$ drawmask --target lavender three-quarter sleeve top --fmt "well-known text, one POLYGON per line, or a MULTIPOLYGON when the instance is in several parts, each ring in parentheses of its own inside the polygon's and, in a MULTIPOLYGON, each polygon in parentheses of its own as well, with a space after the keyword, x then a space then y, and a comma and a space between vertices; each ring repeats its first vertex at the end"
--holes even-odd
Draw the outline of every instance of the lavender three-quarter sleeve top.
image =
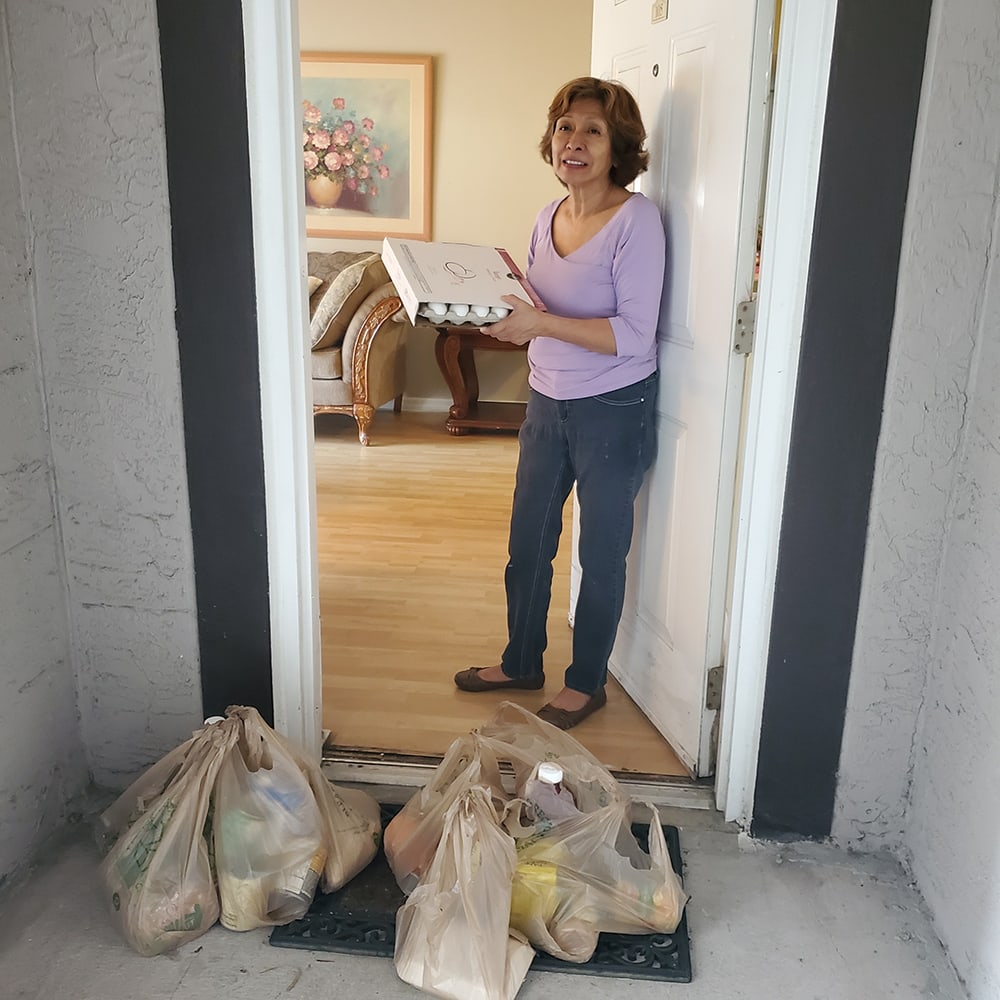
POLYGON ((635 383, 653 373, 657 367, 656 334, 665 265, 665 237, 659 211, 653 202, 635 192, 596 235, 566 257, 560 256, 552 242, 552 221, 560 200, 552 202, 539 212, 531 237, 526 276, 551 314, 571 318, 609 318, 616 342, 616 354, 609 356, 552 338, 538 337, 529 342, 529 386, 553 399, 575 399, 596 395, 635 383))

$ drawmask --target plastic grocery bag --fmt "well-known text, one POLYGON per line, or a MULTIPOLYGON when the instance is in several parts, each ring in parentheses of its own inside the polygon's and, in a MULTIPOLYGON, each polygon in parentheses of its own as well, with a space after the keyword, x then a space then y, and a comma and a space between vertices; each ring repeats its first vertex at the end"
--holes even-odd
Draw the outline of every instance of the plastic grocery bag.
POLYGON ((102 855, 106 855, 121 836, 145 813, 152 802, 159 797, 177 774, 198 738, 200 730, 194 733, 191 738, 179 745, 150 767, 125 790, 116 799, 99 817, 95 827, 96 843, 102 855))
POLYGON ((362 790, 335 786, 325 778, 320 765, 304 755, 277 732, 269 730, 271 735, 294 759, 305 776, 314 795, 320 814, 324 841, 327 857, 321 876, 320 886, 324 892, 335 892, 362 871, 376 856, 382 837, 381 811, 378 801, 362 790))
POLYGON ((568 961, 585 962, 592 956, 600 932, 630 933, 673 932, 679 923, 687 897, 671 865, 658 813, 652 809, 648 853, 642 849, 631 830, 631 800, 607 769, 574 738, 514 704, 505 701, 492 720, 477 731, 476 738, 481 750, 512 764, 521 807, 507 809, 504 827, 515 840, 518 862, 513 881, 511 926, 523 932, 535 947, 568 961), (566 814, 557 822, 533 810, 525 793, 542 760, 558 761, 578 814, 566 814))
POLYGON ((586 827, 587 816, 562 824, 540 837, 529 836, 518 840, 518 864, 512 886, 511 926, 523 932, 534 946, 566 961, 586 962, 593 956, 599 932, 634 934, 655 932, 672 933, 680 922, 687 897, 670 863, 662 828, 656 810, 651 807, 650 854, 646 854, 637 843, 620 842, 616 848, 594 840, 594 831, 586 827))
POLYGON ((536 953, 521 935, 509 933, 507 916, 510 908, 511 882, 517 859, 512 840, 499 827, 490 789, 473 785, 463 790, 445 811, 443 833, 431 863, 422 880, 398 912, 395 963, 399 978, 419 989, 446 1000, 513 1000, 536 953))
POLYGON ((102 864, 100 873, 114 919, 128 943, 145 957, 162 953, 194 939, 211 927, 219 917, 219 906, 204 832, 209 814, 211 790, 218 772, 235 741, 235 728, 212 725, 163 759, 170 765, 154 765, 155 776, 139 783, 141 790, 137 819, 124 827, 121 819, 127 803, 137 800, 128 790, 111 808, 105 829, 121 831, 102 864))
POLYGON ((380 806, 374 798, 361 790, 335 786, 324 777, 319 766, 313 766, 306 772, 321 815, 327 858, 322 872, 321 887, 325 893, 336 891, 362 871, 375 857, 381 842, 382 830, 380 806))
POLYGON ((213 836, 223 926, 236 930, 287 923, 304 915, 313 898, 327 858, 321 815, 309 782, 284 740, 272 730, 252 707, 229 707, 225 725, 236 725, 234 750, 225 757, 219 770, 213 797, 215 813, 213 836))
POLYGON ((386 827, 384 834, 384 852, 397 882, 404 893, 411 893, 431 863, 443 832, 445 815, 462 794, 476 786, 485 787, 501 805, 507 800, 495 757, 489 750, 481 746, 472 734, 455 740, 426 786, 414 795, 386 827))

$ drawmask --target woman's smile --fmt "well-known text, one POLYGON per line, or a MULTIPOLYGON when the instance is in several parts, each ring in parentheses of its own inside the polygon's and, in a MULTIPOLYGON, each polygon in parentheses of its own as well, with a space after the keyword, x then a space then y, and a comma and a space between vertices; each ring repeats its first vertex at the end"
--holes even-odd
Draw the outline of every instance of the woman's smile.
POLYGON ((610 132, 601 103, 594 99, 579 99, 572 102, 566 112, 555 121, 551 141, 552 159, 558 177, 565 183, 571 178, 578 181, 599 179, 608 180, 612 164, 610 132))

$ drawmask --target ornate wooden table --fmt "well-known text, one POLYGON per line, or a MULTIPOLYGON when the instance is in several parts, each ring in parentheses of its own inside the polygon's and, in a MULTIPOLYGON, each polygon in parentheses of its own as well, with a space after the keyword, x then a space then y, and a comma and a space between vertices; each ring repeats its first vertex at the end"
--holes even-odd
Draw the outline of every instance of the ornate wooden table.
POLYGON ((438 334, 435 343, 436 359, 453 399, 446 425, 448 432, 454 435, 463 435, 475 430, 518 430, 525 416, 526 405, 522 403, 478 401, 479 385, 474 356, 474 351, 527 351, 527 345, 517 345, 500 341, 480 333, 475 326, 437 326, 438 334))

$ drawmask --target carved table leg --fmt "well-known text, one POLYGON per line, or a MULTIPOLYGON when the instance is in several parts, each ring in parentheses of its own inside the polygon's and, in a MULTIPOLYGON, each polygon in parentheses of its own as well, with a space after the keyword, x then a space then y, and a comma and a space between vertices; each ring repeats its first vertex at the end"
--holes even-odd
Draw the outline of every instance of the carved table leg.
POLYGON ((499 342, 481 334, 474 328, 459 330, 449 327, 437 327, 438 335, 435 341, 435 353, 438 365, 453 400, 445 426, 450 434, 458 436, 482 430, 518 430, 524 418, 525 406, 521 403, 493 402, 479 403, 479 382, 475 359, 475 350, 506 351, 526 351, 526 346, 499 342))
POLYGON ((479 384, 473 347, 462 338, 458 360, 468 400, 467 410, 475 410, 479 395, 479 384))
POLYGON ((452 335, 445 331, 440 331, 435 342, 435 352, 438 364, 454 402, 448 413, 452 419, 463 419, 468 415, 470 400, 461 359, 462 347, 461 336, 452 335))

